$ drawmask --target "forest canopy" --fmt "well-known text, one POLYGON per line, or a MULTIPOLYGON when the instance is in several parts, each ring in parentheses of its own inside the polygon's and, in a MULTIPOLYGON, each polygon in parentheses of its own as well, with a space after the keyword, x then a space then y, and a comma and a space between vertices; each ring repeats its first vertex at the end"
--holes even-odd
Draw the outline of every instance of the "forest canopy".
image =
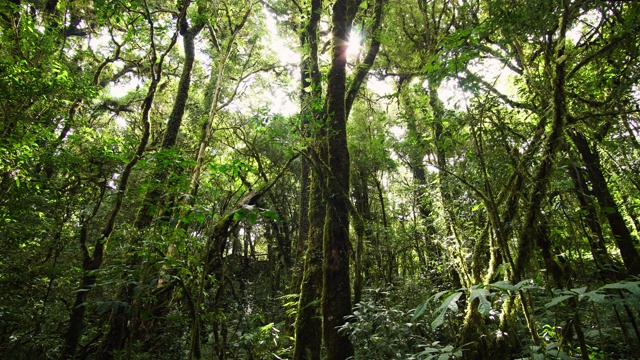
POLYGON ((635 359, 640 349, 640 2, 616 0, 74 0, 6 0, 0 8, 0 359, 531 359, 635 359))

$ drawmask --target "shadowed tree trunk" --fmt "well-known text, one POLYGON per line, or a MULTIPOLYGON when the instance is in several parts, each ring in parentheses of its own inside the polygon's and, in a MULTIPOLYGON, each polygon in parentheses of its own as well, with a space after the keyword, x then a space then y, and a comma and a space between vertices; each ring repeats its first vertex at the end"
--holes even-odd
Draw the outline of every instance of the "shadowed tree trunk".
POLYGON ((569 173, 573 181, 575 189, 576 196, 584 213, 583 219, 588 229, 584 229, 585 236, 589 243, 594 262, 603 279, 611 278, 615 279, 613 272, 615 268, 612 260, 607 250, 602 228, 598 219, 596 210, 592 201, 589 197, 585 179, 579 168, 573 164, 569 167, 569 173))
MULTIPOLYGON (((346 126, 349 110, 375 59, 380 47, 379 41, 373 38, 363 63, 358 66, 349 90, 346 85, 346 52, 348 44, 348 33, 361 1, 339 0, 333 5, 332 26, 332 59, 323 114, 311 127, 314 143, 308 156, 312 161, 311 191, 309 207, 309 240, 296 329, 295 359, 319 358, 319 345, 308 343, 317 325, 308 315, 318 313, 309 309, 314 299, 312 292, 318 289, 311 281, 317 281, 315 272, 320 264, 322 271, 322 332, 329 360, 345 359, 354 355, 353 346, 346 335, 338 332, 338 327, 344 324, 344 317, 351 313, 351 287, 349 275, 349 216, 352 206, 348 197, 349 191, 350 161, 347 145, 346 126), (318 240, 322 241, 322 262, 316 258, 318 240)), ((383 0, 377 0, 371 34, 376 32, 381 22, 383 0)), ((319 15, 321 2, 314 2, 316 7, 311 13, 319 15)), ((311 104, 315 104, 318 97, 314 97, 311 104)), ((312 84, 312 90, 320 88, 312 84)))
POLYGON ((367 224, 371 219, 369 200, 369 188, 368 184, 369 174, 366 169, 358 169, 356 178, 353 187, 353 195, 355 202, 355 207, 358 214, 354 219, 354 229, 356 233, 356 242, 354 268, 354 304, 358 303, 362 300, 363 280, 362 257, 363 255, 365 238, 371 239, 372 232, 367 228, 367 224))
MULTIPOLYGON (((566 71, 565 40, 570 12, 568 3, 565 1, 563 5, 563 11, 559 26, 559 35, 555 42, 550 35, 547 46, 551 49, 556 48, 555 59, 553 84, 553 119, 550 132, 547 136, 541 159, 535 174, 532 188, 528 195, 524 219, 518 238, 517 246, 518 250, 510 280, 514 283, 521 281, 532 258, 535 253, 536 245, 544 250, 542 254, 549 273, 558 281, 562 274, 561 268, 548 250, 552 247, 548 242, 547 229, 542 218, 542 207, 547 195, 548 189, 555 166, 556 155, 562 145, 567 115, 566 102, 566 71)), ((539 344, 539 338, 534 319, 524 292, 520 290, 520 298, 527 325, 534 344, 539 344)), ((506 330, 511 324, 512 318, 511 307, 514 301, 507 301, 505 305, 504 316, 501 322, 502 329, 506 330)), ((499 345, 503 351, 511 346, 505 342, 514 340, 504 338, 499 345)))
POLYGON ((318 28, 322 7, 322 0, 312 0, 309 19, 300 37, 301 47, 309 46, 309 52, 301 64, 301 91, 300 95, 302 123, 302 135, 311 142, 303 153, 301 164, 300 226, 298 235, 297 256, 292 282, 292 291, 299 292, 298 309, 294 332, 295 333, 294 360, 319 360, 322 335, 322 326, 319 302, 322 290, 322 241, 324 220, 323 185, 322 187, 320 153, 326 152, 323 145, 324 133, 321 129, 319 107, 321 103, 321 82, 318 64, 318 28))
MULTIPOLYGON (((170 150, 176 145, 189 94, 191 74, 195 60, 195 51, 194 40, 204 26, 199 24, 189 29, 186 28, 186 18, 180 22, 180 31, 183 38, 183 45, 185 54, 182 71, 171 114, 170 114, 166 129, 161 146, 161 150, 170 150)), ((165 169, 157 169, 153 176, 154 182, 151 186, 151 188, 146 194, 142 206, 138 212, 135 223, 136 228, 143 229, 149 226, 152 222, 154 213, 157 213, 154 208, 159 205, 159 202, 163 195, 163 191, 166 187, 167 178, 170 172, 165 169)))
MULTIPOLYGON (((179 82, 177 92, 162 143, 162 150, 169 150, 175 146, 185 110, 189 92, 191 74, 195 60, 194 39, 203 27, 202 23, 189 29, 186 18, 186 11, 191 2, 187 2, 183 7, 178 24, 180 33, 183 37, 183 43, 185 54, 182 72, 179 82)), ((109 331, 106 333, 96 356, 97 359, 112 359, 114 350, 123 349, 130 332, 128 328, 129 317, 126 308, 119 307, 111 311, 109 322, 109 331)), ((154 217, 155 209, 162 199, 169 172, 165 169, 157 168, 153 175, 153 182, 150 188, 146 193, 141 207, 138 212, 134 225, 138 230, 143 230, 150 226, 154 217)), ((135 284, 126 284, 118 290, 117 299, 123 303, 132 304, 135 284)), ((139 258, 134 256, 130 261, 130 265, 139 265, 139 258)))
POLYGON ((345 317, 351 313, 351 287, 349 275, 349 254, 351 246, 349 236, 349 213, 352 207, 349 197, 350 160, 347 143, 346 123, 355 98, 368 73, 376 57, 380 47, 379 41, 375 35, 380 24, 385 2, 381 0, 376 1, 372 28, 370 32, 373 36, 365 59, 358 67, 348 91, 346 85, 346 70, 348 38, 352 23, 360 4, 359 0, 338 0, 333 4, 332 25, 332 42, 331 65, 328 75, 326 103, 328 157, 327 161, 329 174, 326 184, 327 190, 325 198, 326 206, 323 247, 324 255, 324 271, 322 299, 323 323, 323 334, 328 360, 341 360, 354 356, 354 349, 352 343, 344 333, 340 333, 338 328, 345 323, 345 317))
MULTIPOLYGON (((82 327, 84 320, 86 296, 97 280, 96 272, 102 265, 106 249, 106 244, 115 227, 116 219, 121 209, 131 173, 143 154, 148 142, 150 135, 149 115, 154 99, 158 85, 161 79, 163 62, 164 58, 173 47, 177 39, 177 31, 172 38, 169 46, 161 56, 157 57, 156 52, 152 52, 152 67, 151 82, 143 103, 142 119, 143 133, 135 153, 126 166, 122 173, 118 187, 115 201, 106 224, 94 245, 93 256, 90 256, 86 243, 87 238, 86 229, 83 225, 80 242, 83 255, 82 276, 81 285, 76 293, 76 298, 72 310, 61 357, 63 359, 69 359, 74 357, 82 332, 82 327)), ((147 20, 152 30, 154 25, 149 14, 147 12, 147 20)))
POLYGON ((592 190, 594 195, 598 202, 600 208, 604 213, 607 219, 614 237, 615 241, 628 273, 632 275, 640 274, 640 259, 632 237, 630 232, 609 189, 608 185, 601 168, 599 157, 597 149, 591 149, 587 140, 580 132, 571 132, 570 135, 583 160, 592 185, 592 190))
POLYGON ((354 355, 353 345, 346 335, 338 331, 338 327, 344 324, 344 318, 351 313, 351 289, 349 275, 349 213, 347 193, 349 188, 350 160, 347 145, 346 123, 347 115, 345 106, 346 84, 346 61, 348 42, 348 33, 351 24, 348 14, 349 6, 355 6, 354 1, 338 0, 333 4, 332 27, 332 61, 328 77, 327 100, 327 124, 328 164, 330 175, 327 182, 326 209, 323 246, 324 250, 322 306, 323 316, 323 336, 327 351, 327 360, 339 360, 346 359, 354 355))
POLYGON ((304 359, 315 360, 320 359, 320 350, 322 335, 322 321, 319 301, 322 293, 322 241, 324 221, 324 205, 323 194, 320 177, 316 174, 312 177, 309 204, 309 230, 304 267, 304 272, 301 284, 298 312, 295 328, 295 337, 294 360, 300 360, 304 359))

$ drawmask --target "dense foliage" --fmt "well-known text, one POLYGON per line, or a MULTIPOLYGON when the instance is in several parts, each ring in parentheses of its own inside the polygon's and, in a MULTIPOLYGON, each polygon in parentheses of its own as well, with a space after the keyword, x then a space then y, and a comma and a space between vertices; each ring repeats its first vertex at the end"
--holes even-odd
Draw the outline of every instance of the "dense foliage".
POLYGON ((556 358, 607 359, 636 358, 640 345, 640 86, 640 2, 592 0, 262 0, 133 0, 127 1, 11 0, 0 3, 0 336, 1 359, 533 359, 556 358))

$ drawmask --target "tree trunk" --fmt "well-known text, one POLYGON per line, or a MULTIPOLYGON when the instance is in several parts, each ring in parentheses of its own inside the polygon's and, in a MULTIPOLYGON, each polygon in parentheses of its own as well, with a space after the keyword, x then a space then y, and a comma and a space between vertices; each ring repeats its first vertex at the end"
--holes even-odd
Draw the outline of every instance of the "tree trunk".
POLYGON ((640 274, 640 258, 631 234, 610 191, 602 170, 597 149, 591 149, 587 140, 580 132, 571 132, 570 135, 580 154, 586 167, 589 178, 592 184, 592 191, 598 202, 600 208, 604 213, 608 221, 616 243, 626 268, 629 275, 635 275, 640 274))
POLYGON ((370 236, 367 227, 367 223, 371 218, 368 193, 368 175, 364 169, 359 169, 357 175, 353 191, 355 200, 355 207, 358 215, 354 220, 354 229, 356 233, 356 243, 354 267, 354 304, 360 303, 362 296, 363 284, 362 261, 362 257, 364 249, 364 240, 370 236))
POLYGON ((322 245, 325 210, 321 180, 316 173, 312 178, 309 207, 309 237, 307 241, 307 245, 304 268, 304 272, 301 284, 298 312, 295 327, 295 335, 294 360, 319 360, 322 335, 322 329, 321 310, 319 304, 322 291, 322 245))
MULTIPOLYGON (((514 268, 510 280, 514 283, 520 282, 534 253, 537 244, 543 248, 543 256, 549 271, 556 271, 559 267, 550 250, 552 244, 548 244, 545 227, 541 225, 541 211, 554 170, 557 151, 561 148, 566 120, 566 95, 565 91, 566 75, 565 36, 567 31, 570 12, 568 3, 564 1, 562 17, 559 26, 559 35, 555 43, 551 35, 549 38, 548 48, 556 50, 554 63, 549 59, 549 67, 553 64, 555 70, 552 87, 553 95, 553 120, 550 133, 547 137, 541 160, 533 180, 533 187, 529 194, 524 220, 517 242, 518 253, 514 263, 514 268)), ((529 301, 525 295, 524 291, 520 291, 520 298, 525 316, 532 340, 536 346, 539 342, 539 338, 532 312, 529 309, 529 301)), ((501 328, 505 330, 511 327, 513 300, 505 302, 504 316, 501 322, 501 328)), ((507 338, 503 338, 503 343, 498 345, 508 350, 507 338)))
POLYGON ((318 107, 321 102, 321 80, 318 62, 318 26, 322 9, 322 0, 312 0, 309 19, 300 37, 301 47, 309 46, 309 53, 301 63, 301 91, 300 95, 302 123, 302 136, 312 142, 303 153, 301 173, 300 223, 298 238, 296 266, 292 281, 292 292, 299 291, 298 310, 294 329, 295 339, 293 360, 319 360, 322 335, 321 311, 319 305, 322 289, 322 243, 325 206, 323 200, 323 185, 321 169, 326 150, 323 144, 324 133, 320 128, 318 107))
MULTIPOLYGON (((194 39, 203 27, 199 25, 191 29, 186 29, 186 18, 182 17, 179 22, 183 38, 183 44, 185 51, 185 58, 176 96, 162 144, 162 150, 169 150, 175 146, 185 109, 189 91, 191 73, 195 58, 194 39)), ((121 307, 112 310, 109 321, 109 330, 105 335, 96 356, 97 359, 112 359, 114 351, 123 348, 129 335, 128 323, 130 318, 126 313, 126 309, 121 307)), ((164 191, 169 171, 157 167, 152 178, 155 182, 151 184, 151 189, 147 191, 141 207, 138 212, 134 225, 139 230, 143 230, 151 225, 155 213, 154 208, 158 206, 164 191)), ((123 303, 133 304, 133 297, 134 285, 125 284, 118 290, 117 299, 123 303)), ((128 265, 139 265, 140 260, 134 255, 128 265)))
POLYGON ((322 306, 323 314, 323 334, 328 360, 343 360, 354 356, 354 348, 347 335, 338 331, 339 327, 344 324, 346 316, 351 313, 351 289, 349 275, 349 252, 350 248, 349 229, 349 201, 347 197, 349 192, 350 160, 347 145, 346 123, 347 117, 345 105, 346 85, 346 53, 348 45, 348 33, 351 23, 348 17, 349 6, 356 5, 347 0, 338 0, 333 4, 332 27, 332 61, 328 77, 327 100, 327 131, 329 176, 327 180, 326 207, 323 244, 324 250, 322 306))
MULTIPOLYGON (((197 26, 182 33, 183 39, 183 45, 185 54, 181 76, 179 82, 177 91, 173 106, 164 135, 161 147, 162 150, 171 150, 176 144, 189 94, 191 74, 195 60, 195 51, 194 40, 202 28, 202 26, 197 26)), ((157 168, 153 176, 153 183, 150 185, 151 189, 147 191, 141 207, 138 212, 135 222, 135 228, 140 229, 146 228, 151 224, 155 212, 154 209, 159 203, 164 191, 167 187, 167 180, 169 172, 167 169, 157 168)))
MULTIPOLYGON (((316 127, 319 113, 317 108, 321 102, 321 78, 318 63, 318 24, 320 20, 322 0, 312 0, 309 20, 300 36, 300 42, 301 48, 309 47, 309 54, 303 58, 301 65, 301 87, 300 91, 301 113, 301 136, 305 139, 310 139, 313 134, 311 129, 316 127)), ((301 159, 300 185, 299 222, 295 262, 292 274, 291 293, 300 293, 303 279, 306 270, 306 262, 305 258, 310 237, 310 224, 309 213, 310 209, 311 179, 310 159, 312 152, 304 149, 301 159)), ((320 340, 321 324, 311 324, 311 326, 318 326, 317 333, 320 340)), ((293 323, 297 320, 287 316, 287 324, 293 323)), ((307 294, 306 300, 315 298, 314 294, 307 294)), ((322 191, 316 184, 316 191, 322 191)), ((299 326, 307 326, 305 321, 299 326)), ((306 291, 314 291, 307 287, 306 291)), ((324 219, 324 213, 320 218, 324 219)), ((286 326, 289 332, 290 326, 286 326)), ((294 335, 297 329, 293 329, 294 335)), ((310 346, 315 349, 315 345, 310 346)))
POLYGON ((595 207, 588 195, 586 186, 586 182, 583 175, 578 167, 573 164, 569 167, 569 172, 574 184, 576 196, 584 213, 583 219, 589 231, 584 229, 585 235, 589 243, 594 262, 603 279, 611 278, 616 279, 612 272, 614 269, 614 264, 606 248, 606 245, 602 230, 595 207))
MULTIPOLYGON (((74 356, 81 336, 86 304, 85 303, 86 296, 95 283, 97 277, 95 273, 102 265, 106 249, 106 244, 115 227, 115 222, 123 203, 130 176, 135 166, 141 158, 147 145, 150 135, 149 115, 162 74, 163 60, 177 40, 177 32, 172 38, 167 50, 158 58, 154 51, 151 61, 152 65, 152 79, 144 101, 142 115, 143 133, 135 153, 124 169, 121 176, 117 191, 116 199, 106 224, 95 243, 92 258, 89 254, 86 245, 86 229, 81 230, 81 247, 83 251, 83 275, 80 287, 76 293, 76 298, 70 319, 70 324, 66 334, 61 359, 69 359, 74 356)), ((149 16, 147 20, 153 29, 153 24, 149 16)))
POLYGON ((450 179, 447 162, 446 155, 447 150, 444 145, 445 136, 443 124, 444 118, 444 106, 438 96, 439 82, 433 79, 429 79, 428 89, 429 103, 434 117, 433 131, 435 140, 436 156, 439 170, 438 175, 439 184, 438 188, 440 193, 444 214, 447 237, 453 238, 456 242, 456 249, 452 255, 456 259, 457 267, 453 269, 458 274, 453 278, 458 278, 461 282, 460 286, 464 286, 468 287, 472 286, 470 276, 465 270, 464 266, 465 262, 460 252, 461 246, 454 221, 455 217, 452 210, 453 204, 453 197, 449 187, 450 179))
POLYGON ((525 220, 518 241, 518 253, 513 274, 512 282, 519 282, 524 274, 527 265, 535 249, 536 237, 540 230, 538 224, 541 213, 542 202, 546 196, 548 187, 555 164, 554 164, 557 151, 560 147, 563 140, 564 126, 566 122, 566 97, 565 92, 566 72, 565 37, 569 12, 566 4, 561 22, 560 35, 557 40, 558 44, 556 57, 559 61, 555 62, 555 74, 553 86, 553 120, 551 132, 548 136, 542 158, 535 177, 533 188, 529 196, 525 220))

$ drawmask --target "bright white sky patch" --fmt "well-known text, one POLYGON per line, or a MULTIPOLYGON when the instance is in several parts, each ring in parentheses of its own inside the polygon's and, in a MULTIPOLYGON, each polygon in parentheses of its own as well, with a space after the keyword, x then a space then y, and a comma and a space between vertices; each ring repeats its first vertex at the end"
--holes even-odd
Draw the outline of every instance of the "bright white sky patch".
MULTIPOLYGON (((288 68, 297 69, 301 61, 301 57, 299 53, 290 47, 290 42, 279 34, 275 15, 265 10, 265 20, 269 34, 266 40, 266 46, 276 54, 280 63, 288 68)), ((263 101, 271 103, 270 109, 272 113, 277 113, 286 116, 290 116, 300 111, 297 102, 293 101, 287 93, 296 90, 292 87, 297 87, 300 81, 299 71, 289 71, 289 75, 295 80, 288 85, 289 89, 284 88, 280 86, 274 86, 271 92, 267 93, 263 101)))
POLYGON ((575 45, 581 40, 582 36, 588 33, 591 29, 595 28, 602 18, 602 14, 596 10, 591 10, 584 14, 578 19, 578 23, 573 27, 567 31, 566 37, 575 45))
POLYGON ((299 64, 301 60, 300 54, 292 49, 289 45, 288 41, 279 35, 277 27, 277 22, 275 15, 265 10, 265 20, 269 34, 266 40, 267 45, 278 57, 282 64, 299 64))
POLYGON ((349 60, 355 60, 361 52, 362 44, 362 39, 360 35, 357 31, 351 31, 349 35, 349 39, 347 52, 347 56, 349 60))
MULTIPOLYGON (((472 94, 463 90, 458 84, 457 79, 449 78, 443 81, 438 89, 438 96, 443 103, 444 107, 451 110, 454 109, 458 109, 461 107, 465 107, 469 104, 469 100, 472 96, 472 94)), ((427 86, 426 84, 423 86, 427 86)))
POLYGON ((121 98, 127 95, 131 91, 135 89, 140 88, 143 84, 139 77, 133 77, 128 81, 124 82, 119 82, 116 84, 111 83, 108 87, 110 97, 117 98, 121 98))

